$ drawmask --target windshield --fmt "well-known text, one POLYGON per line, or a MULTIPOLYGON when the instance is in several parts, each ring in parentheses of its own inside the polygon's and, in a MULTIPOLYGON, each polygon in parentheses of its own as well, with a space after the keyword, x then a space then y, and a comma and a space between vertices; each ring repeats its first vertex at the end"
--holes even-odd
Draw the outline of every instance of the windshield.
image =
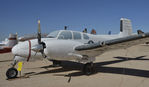
POLYGON ((55 31, 53 32, 52 32, 46 37, 51 38, 56 38, 59 32, 60 31, 55 31))

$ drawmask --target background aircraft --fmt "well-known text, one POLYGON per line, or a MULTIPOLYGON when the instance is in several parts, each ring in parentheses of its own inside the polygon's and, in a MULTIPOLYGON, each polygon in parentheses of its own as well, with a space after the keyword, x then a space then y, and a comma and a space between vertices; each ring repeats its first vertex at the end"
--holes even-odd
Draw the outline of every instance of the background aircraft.
POLYGON ((105 52, 112 50, 119 49, 125 49, 131 46, 133 46, 139 44, 144 43, 149 40, 149 33, 138 33, 133 34, 132 32, 132 28, 131 21, 128 19, 122 18, 121 21, 120 33, 115 35, 94 35, 92 34, 75 31, 67 30, 61 30, 52 32, 46 37, 48 38, 41 38, 40 23, 40 21, 38 21, 38 28, 37 39, 30 40, 19 43, 15 46, 13 47, 12 52, 14 55, 14 60, 12 66, 12 67, 7 70, 6 75, 8 79, 16 77, 18 73, 16 69, 14 68, 16 64, 20 61, 28 61, 40 59, 45 58, 49 60, 50 61, 52 60, 54 65, 60 65, 61 63, 61 61, 69 61, 74 60, 76 61, 84 64, 83 71, 84 73, 88 75, 92 74, 93 70, 93 62, 95 61, 95 57, 104 53, 105 52))
POLYGON ((4 42, 3 40, 1 44, 0 42, 0 53, 6 53, 11 52, 12 47, 17 44, 17 34, 9 34, 9 38, 8 39, 6 38, 4 42))
MULTIPOLYGON (((4 42, 3 40, 1 44, 0 42, 0 53, 6 53, 11 52, 12 47, 16 45, 17 43, 29 40, 34 39, 38 38, 37 37, 37 35, 35 34, 30 34, 18 37, 18 34, 9 34, 9 38, 6 38, 4 42)), ((41 37, 44 38, 48 35, 46 34, 41 34, 41 37)))
MULTIPOLYGON (((18 39, 18 41, 22 41, 20 42, 25 41, 33 39, 36 39, 37 38, 37 34, 26 34, 28 35, 20 36, 18 39)), ((47 37, 48 34, 41 34, 42 39, 43 38, 47 37)))

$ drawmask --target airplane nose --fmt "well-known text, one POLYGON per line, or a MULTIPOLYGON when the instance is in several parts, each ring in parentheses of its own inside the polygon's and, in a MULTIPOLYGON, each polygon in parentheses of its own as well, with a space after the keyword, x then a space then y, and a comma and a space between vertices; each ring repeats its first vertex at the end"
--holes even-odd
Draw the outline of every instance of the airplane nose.
POLYGON ((15 55, 23 57, 27 57, 29 53, 29 45, 28 41, 24 41, 26 42, 21 42, 16 45, 12 48, 12 53, 15 55))

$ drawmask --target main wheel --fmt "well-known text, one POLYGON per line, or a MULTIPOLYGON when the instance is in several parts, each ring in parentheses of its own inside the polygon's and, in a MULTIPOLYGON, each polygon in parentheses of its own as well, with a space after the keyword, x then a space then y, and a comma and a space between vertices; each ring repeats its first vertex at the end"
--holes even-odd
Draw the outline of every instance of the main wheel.
POLYGON ((61 66, 61 61, 53 60, 52 59, 53 63, 53 66, 56 67, 61 66))
POLYGON ((84 74, 89 75, 91 75, 92 74, 94 69, 93 68, 93 63, 88 63, 84 65, 83 70, 84 74))
POLYGON ((16 78, 18 74, 18 72, 16 68, 9 68, 6 73, 7 78, 9 79, 16 78))

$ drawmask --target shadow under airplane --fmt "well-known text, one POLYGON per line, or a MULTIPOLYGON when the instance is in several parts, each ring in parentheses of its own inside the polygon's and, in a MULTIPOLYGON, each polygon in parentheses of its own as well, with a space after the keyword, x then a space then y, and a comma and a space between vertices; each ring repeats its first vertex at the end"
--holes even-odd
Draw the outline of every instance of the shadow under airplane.
MULTIPOLYGON (((148 59, 143 57, 147 57, 145 56, 140 56, 135 58, 121 57, 113 57, 118 59, 119 60, 107 61, 94 63, 94 67, 95 71, 93 74, 96 74, 100 72, 105 73, 119 74, 126 75, 135 76, 149 78, 149 70, 134 69, 130 68, 118 67, 114 67, 104 66, 106 65, 118 63, 128 61, 135 60, 139 60, 139 61, 143 60, 144 61, 149 60, 149 57, 148 59)), ((54 76, 69 76, 67 77, 74 76, 81 76, 85 74, 81 72, 82 68, 83 68, 83 64, 75 62, 67 61, 63 61, 62 63, 62 67, 57 68, 55 69, 49 70, 47 69, 49 66, 40 67, 40 68, 44 68, 47 70, 45 71, 37 73, 29 74, 28 74, 29 76, 36 75, 44 74, 53 73, 57 73, 69 71, 78 70, 77 72, 73 72, 68 74, 69 75, 61 74, 54 74, 54 76)))
POLYGON ((9 62, 13 60, 3 60, 1 61, 0 62, 9 62))

